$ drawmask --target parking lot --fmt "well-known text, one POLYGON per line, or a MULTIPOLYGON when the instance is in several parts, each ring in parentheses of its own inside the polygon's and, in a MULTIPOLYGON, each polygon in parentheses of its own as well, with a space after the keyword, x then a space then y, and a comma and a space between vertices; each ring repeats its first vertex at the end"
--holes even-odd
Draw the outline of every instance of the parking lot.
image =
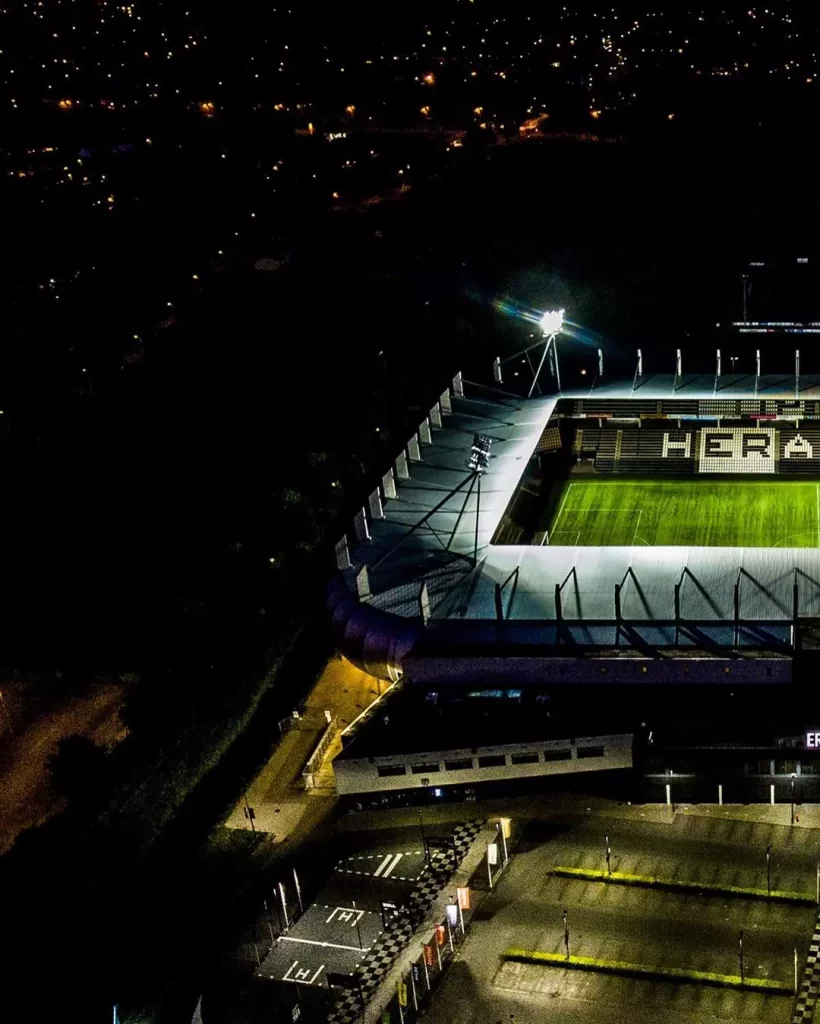
POLYGON ((593 819, 534 824, 520 845, 505 874, 473 924, 457 959, 426 1015, 434 1024, 461 1024, 512 1019, 518 1024, 548 1019, 555 1024, 658 1022, 662 1024, 704 1024, 718 1020, 789 1024, 795 1000, 790 997, 689 984, 642 980, 505 961, 503 954, 508 947, 561 953, 565 950, 564 910, 571 955, 738 975, 739 939, 742 930, 745 975, 792 983, 796 948, 801 972, 817 918, 816 909, 754 900, 672 893, 552 877, 550 870, 558 864, 602 867, 607 833, 613 850, 613 870, 733 884, 766 884, 766 846, 775 839, 771 853, 778 855, 771 884, 812 893, 816 867, 814 844, 783 830, 773 836, 770 827, 730 822, 701 823, 680 818, 666 825, 630 821, 605 825, 593 819))

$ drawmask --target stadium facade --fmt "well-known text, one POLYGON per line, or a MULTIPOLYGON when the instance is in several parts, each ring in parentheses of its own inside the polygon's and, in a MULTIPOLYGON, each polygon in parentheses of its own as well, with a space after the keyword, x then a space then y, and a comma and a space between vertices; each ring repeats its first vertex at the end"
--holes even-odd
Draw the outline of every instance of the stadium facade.
MULTIPOLYGON (((375 675, 434 694, 523 694, 522 699, 562 700, 567 734, 593 735, 582 728, 584 702, 593 699, 619 716, 618 733, 633 732, 645 780, 659 778, 677 764, 676 787, 689 775, 713 787, 712 752, 722 749, 715 771, 730 784, 734 774, 768 780, 778 765, 797 766, 787 777, 815 776, 804 734, 815 726, 810 709, 760 727, 761 708, 792 704, 801 664, 812 664, 820 611, 820 383, 792 376, 645 376, 624 382, 598 380, 594 388, 526 399, 458 376, 441 395, 382 478, 337 548, 338 573, 329 594, 336 641, 342 654, 375 675), (799 529, 770 537, 758 528, 768 546, 707 546, 702 543, 656 545, 640 535, 640 507, 616 520, 605 507, 573 512, 543 496, 545 479, 565 504, 568 486, 617 477, 650 481, 697 480, 792 480, 806 483, 799 529), (660 726, 663 708, 694 688, 698 693, 743 693, 744 711, 725 706, 725 725, 716 733, 694 724, 661 747, 644 721, 646 707, 660 726), (596 544, 583 536, 588 511, 628 543, 596 544), (582 693, 573 723, 565 695, 582 693), (632 730, 623 720, 625 706, 634 710, 632 730)), ((700 705, 724 703, 725 694, 700 705)))

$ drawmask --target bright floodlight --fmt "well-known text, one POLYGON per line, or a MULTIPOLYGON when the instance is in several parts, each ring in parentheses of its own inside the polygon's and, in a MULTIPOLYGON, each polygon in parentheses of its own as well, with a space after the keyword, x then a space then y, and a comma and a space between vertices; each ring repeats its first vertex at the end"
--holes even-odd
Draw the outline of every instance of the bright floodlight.
POLYGON ((563 325, 565 310, 552 310, 545 312, 540 322, 541 327, 544 335, 550 335, 557 334, 561 329, 563 325))

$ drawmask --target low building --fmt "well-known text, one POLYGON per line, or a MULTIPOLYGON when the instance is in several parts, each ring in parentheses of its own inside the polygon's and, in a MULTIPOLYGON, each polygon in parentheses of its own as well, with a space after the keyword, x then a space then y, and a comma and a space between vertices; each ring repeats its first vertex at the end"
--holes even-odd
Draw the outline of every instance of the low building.
POLYGON ((337 792, 342 795, 380 793, 422 789, 437 790, 534 778, 632 767, 633 734, 629 731, 613 731, 612 725, 588 726, 581 735, 574 735, 569 724, 555 721, 551 709, 531 707, 523 714, 519 702, 458 702, 441 704, 402 693, 362 722, 356 731, 345 736, 343 750, 334 763, 337 792))

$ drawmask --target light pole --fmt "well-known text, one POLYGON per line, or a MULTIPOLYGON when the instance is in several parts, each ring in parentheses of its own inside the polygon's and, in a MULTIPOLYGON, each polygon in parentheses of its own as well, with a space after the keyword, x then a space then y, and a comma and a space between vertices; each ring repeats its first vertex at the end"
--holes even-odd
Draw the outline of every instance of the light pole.
POLYGON ((735 371, 736 364, 738 357, 734 356, 733 355, 730 359, 732 366, 732 373, 736 372, 735 371))
POLYGON ((791 825, 793 826, 795 822, 795 778, 793 774, 791 780, 791 825))
POLYGON ((611 850, 609 840, 609 836, 610 835, 606 834, 605 839, 606 857, 607 871, 610 876, 611 874, 611 850))
POLYGON ((768 895, 771 895, 771 874, 770 870, 771 864, 771 854, 772 846, 768 845, 766 850, 767 870, 767 887, 768 895))
POLYGON ((429 860, 428 852, 422 814, 422 808, 418 807, 418 814, 421 837, 424 853, 425 863, 429 860))
POLYGON ((565 908, 562 915, 563 919, 564 929, 564 941, 566 953, 566 958, 568 961, 570 957, 569 938, 568 917, 568 913, 565 908))
POLYGON ((551 344, 553 346, 556 375, 556 381, 559 393, 561 389, 557 349, 557 335, 561 331, 564 320, 564 310, 552 310, 545 312, 540 321, 540 325, 544 341, 544 350, 528 396, 531 398, 551 344))
POLYGON ((740 972, 741 986, 744 986, 744 968, 743 945, 743 930, 741 929, 739 933, 739 960, 740 972))
POLYGON ((351 901, 352 907, 356 916, 355 924, 357 932, 358 942, 360 950, 363 950, 363 946, 359 923, 360 918, 357 909, 355 900, 351 901))

